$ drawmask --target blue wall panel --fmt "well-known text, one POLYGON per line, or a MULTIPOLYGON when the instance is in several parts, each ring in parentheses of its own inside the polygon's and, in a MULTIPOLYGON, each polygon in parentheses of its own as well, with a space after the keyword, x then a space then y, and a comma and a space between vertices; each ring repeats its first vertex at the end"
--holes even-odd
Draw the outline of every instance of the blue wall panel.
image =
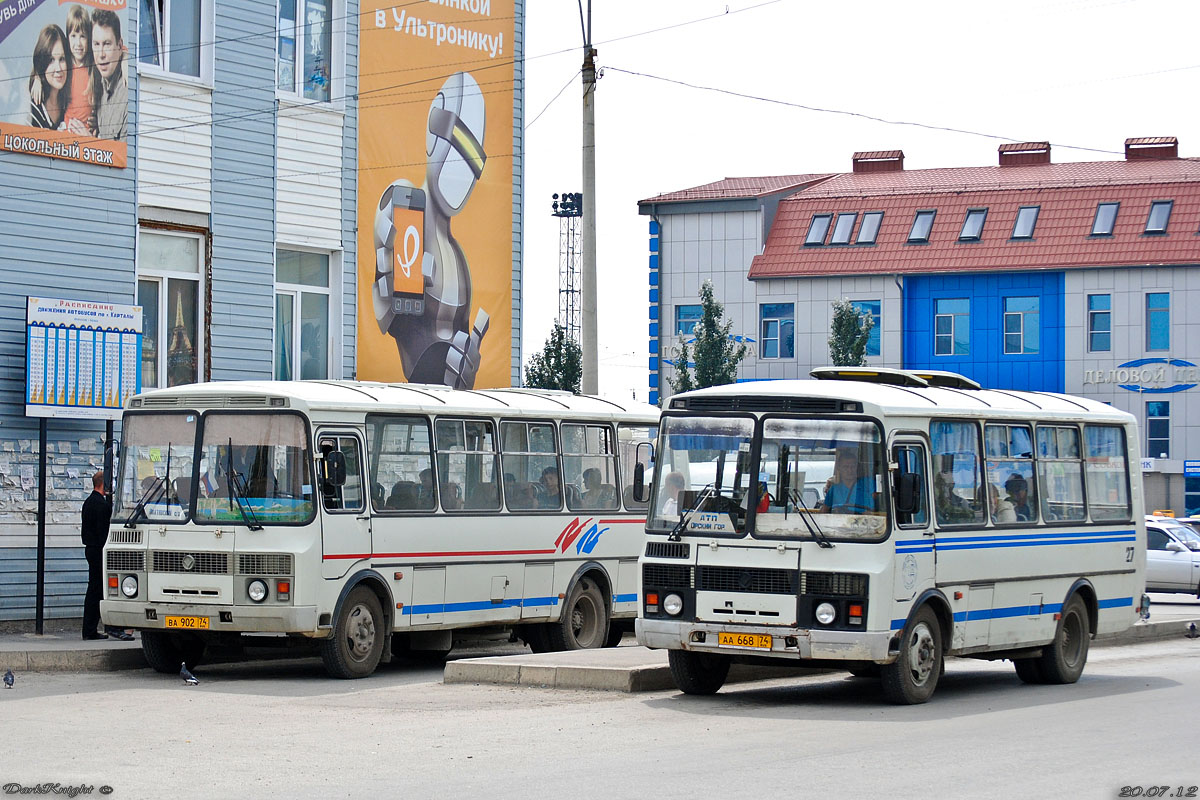
POLYGON ((1064 390, 1064 274, 1060 272, 1019 272, 958 275, 908 276, 905 281, 904 317, 905 323, 905 367, 911 369, 937 369, 958 372, 977 381, 987 388, 1022 389, 1060 392, 1064 390), (1034 354, 1004 354, 1002 332, 1005 297, 1039 297, 1039 352, 1034 354), (935 300, 948 298, 965 298, 969 300, 970 343, 967 355, 934 355, 934 330, 935 300))

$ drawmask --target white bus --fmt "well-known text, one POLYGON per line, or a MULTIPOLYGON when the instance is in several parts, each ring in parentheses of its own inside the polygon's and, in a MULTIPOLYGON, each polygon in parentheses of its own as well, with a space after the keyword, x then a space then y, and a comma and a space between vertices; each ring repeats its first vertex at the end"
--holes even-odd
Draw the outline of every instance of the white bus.
POLYGON ((811 374, 820 380, 743 383, 673 396, 661 419, 642 571, 643 604, 636 626, 640 644, 666 650, 678 688, 693 695, 717 692, 735 660, 846 668, 857 676, 880 676, 887 699, 899 703, 924 703, 937 686, 945 655, 1012 660, 1021 679, 1030 683, 1074 683, 1084 670, 1090 637, 1127 629, 1144 606, 1145 536, 1135 422, 1131 416, 1098 402, 1058 394, 989 390, 955 373, 822 367, 811 374))
POLYGON ((285 634, 318 640, 327 672, 339 678, 363 677, 394 653, 446 654, 461 627, 513 631, 537 651, 614 645, 636 617, 639 555, 646 507, 634 500, 631 482, 636 460, 648 461, 659 411, 652 406, 535 390, 454 391, 434 386, 326 381, 199 384, 144 392, 131 399, 125 412, 111 530, 105 552, 106 593, 100 608, 104 624, 139 629, 147 661, 158 671, 171 672, 202 659, 206 645, 237 646, 249 634, 285 634))

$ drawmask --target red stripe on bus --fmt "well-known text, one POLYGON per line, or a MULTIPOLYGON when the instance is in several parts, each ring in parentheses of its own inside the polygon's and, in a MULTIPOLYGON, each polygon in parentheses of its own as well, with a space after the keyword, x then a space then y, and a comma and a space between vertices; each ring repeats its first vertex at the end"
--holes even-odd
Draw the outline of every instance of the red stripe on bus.
POLYGON ((469 551, 443 552, 407 553, 336 554, 327 554, 323 556, 323 560, 378 558, 415 558, 465 556, 510 555, 537 555, 554 554, 557 549, 526 550, 469 551))
POLYGON ((623 518, 621 519, 603 519, 599 520, 599 524, 618 524, 622 523, 627 524, 643 524, 647 521, 644 519, 633 519, 623 518))

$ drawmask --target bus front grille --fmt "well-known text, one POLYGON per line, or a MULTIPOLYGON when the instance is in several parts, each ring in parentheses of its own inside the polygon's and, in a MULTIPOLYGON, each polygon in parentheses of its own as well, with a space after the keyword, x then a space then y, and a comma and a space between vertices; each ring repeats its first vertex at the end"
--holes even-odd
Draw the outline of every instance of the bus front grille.
POLYGON ((251 575, 286 576, 292 574, 292 556, 288 554, 266 554, 238 554, 238 574, 251 575))
POLYGON ((195 574, 229 574, 229 554, 222 553, 189 552, 167 551, 153 551, 152 556, 152 572, 195 574))
POLYGON ((697 589, 704 591, 731 592, 771 594, 795 594, 797 586, 797 574, 795 570, 714 566, 709 565, 698 568, 697 589))
POLYGON ((145 570, 145 551, 133 551, 111 550, 107 553, 106 562, 106 570, 124 572, 140 572, 145 570))
POLYGON ((643 582, 645 586, 661 590, 676 589, 688 589, 693 587, 694 577, 692 566, 667 564, 643 564, 643 582))
POLYGON ((862 574, 855 574, 831 572, 820 572, 802 571, 800 575, 800 594, 865 597, 867 593, 867 576, 862 574))

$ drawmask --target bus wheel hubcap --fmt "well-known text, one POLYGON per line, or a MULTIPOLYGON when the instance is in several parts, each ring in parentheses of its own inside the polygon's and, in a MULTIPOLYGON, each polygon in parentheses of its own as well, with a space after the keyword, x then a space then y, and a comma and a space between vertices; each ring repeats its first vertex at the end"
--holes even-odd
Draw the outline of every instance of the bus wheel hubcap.
POLYGON ((933 671, 935 659, 935 653, 933 636, 927 626, 921 623, 912 633, 910 637, 910 645, 908 655, 910 672, 914 681, 917 685, 924 684, 929 678, 933 671))
POLYGON ((375 638, 375 628, 374 621, 370 612, 364 605, 358 605, 352 611, 350 617, 350 623, 347 634, 352 653, 355 658, 360 659, 367 657, 373 649, 375 638))

